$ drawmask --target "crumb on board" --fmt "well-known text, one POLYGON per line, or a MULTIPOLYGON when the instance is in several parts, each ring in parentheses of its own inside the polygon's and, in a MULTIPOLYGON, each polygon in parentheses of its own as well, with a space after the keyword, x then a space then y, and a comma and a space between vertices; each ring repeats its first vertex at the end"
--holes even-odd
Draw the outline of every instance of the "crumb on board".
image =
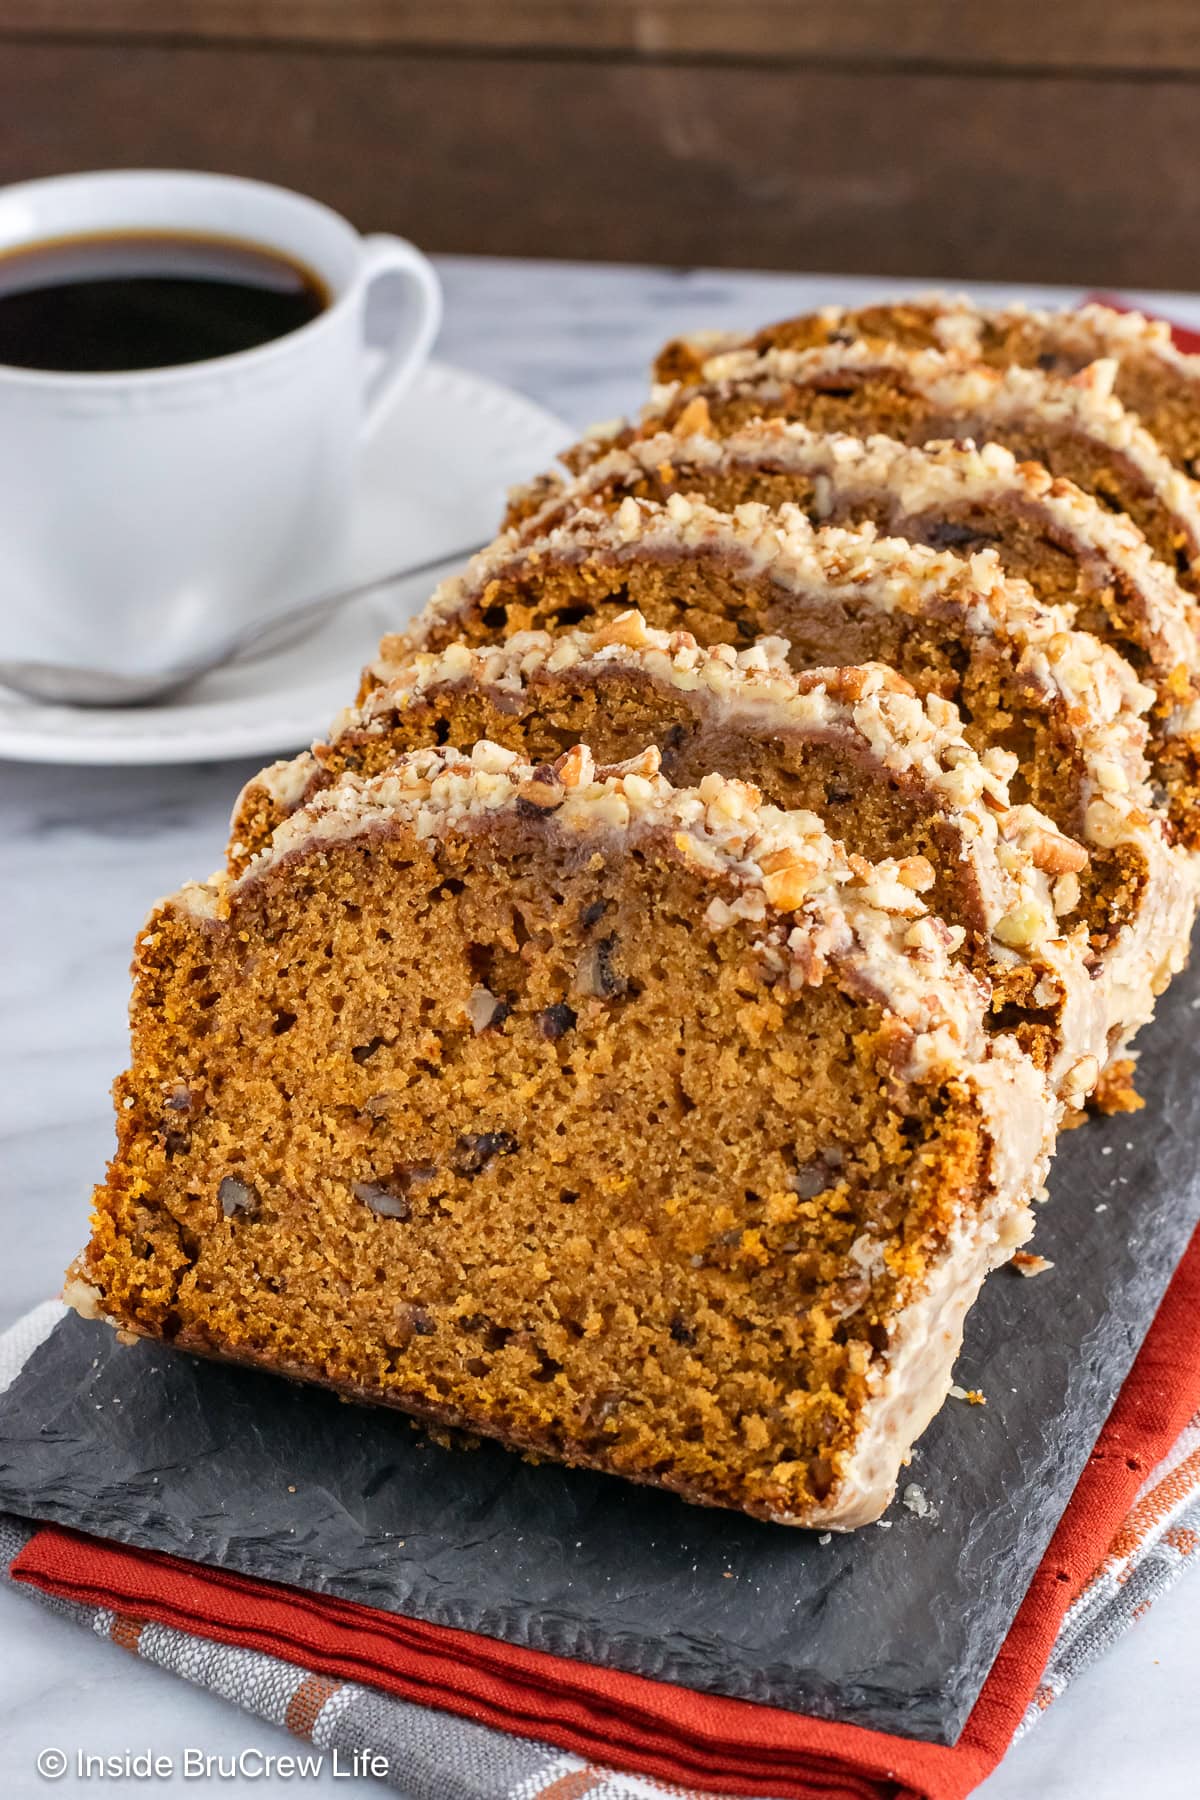
POLYGON ((902 1505, 920 1519, 933 1515, 934 1509, 923 1488, 915 1483, 909 1483, 905 1488, 902 1495, 902 1505))
MULTIPOLYGON (((482 1440, 478 1435, 455 1426, 444 1426, 425 1420, 410 1418, 408 1422, 410 1430, 426 1441, 448 1451, 468 1451, 478 1449, 482 1440)), ((534 1453, 526 1453, 524 1461, 535 1464, 540 1460, 534 1453)))
POLYGON ((1103 1072, 1089 1099, 1089 1110, 1104 1115, 1134 1112, 1142 1109, 1146 1101, 1137 1093, 1134 1083, 1136 1064, 1134 1058, 1121 1058, 1109 1064, 1103 1072))
POLYGON ((1041 1255, 1018 1250, 1012 1257, 1013 1268, 1023 1277, 1030 1278, 1051 1270, 1055 1264, 1049 1259, 1041 1255))

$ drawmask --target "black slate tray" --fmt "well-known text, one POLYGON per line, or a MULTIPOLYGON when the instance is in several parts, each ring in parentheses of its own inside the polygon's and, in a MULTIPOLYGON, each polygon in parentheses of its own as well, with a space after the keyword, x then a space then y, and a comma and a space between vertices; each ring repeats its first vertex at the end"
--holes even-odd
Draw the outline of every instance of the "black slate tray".
POLYGON ((398 1414, 354 1406, 262 1374, 197 1361, 152 1345, 120 1346, 109 1328, 67 1318, 0 1400, 0 1508, 126 1542, 674 1682, 946 1743, 955 1741, 1200 1214, 1200 968, 1175 982, 1143 1040, 1140 1085, 1149 1102, 1144 1113, 1096 1122, 1063 1138, 1035 1243, 1056 1267, 1033 1280, 998 1270, 970 1317, 957 1380, 986 1393, 986 1407, 949 1401, 920 1443, 909 1474, 935 1509, 925 1517, 894 1503, 886 1524, 824 1543, 814 1535, 698 1508, 608 1477, 527 1464, 493 1446, 450 1452, 431 1443, 398 1414))

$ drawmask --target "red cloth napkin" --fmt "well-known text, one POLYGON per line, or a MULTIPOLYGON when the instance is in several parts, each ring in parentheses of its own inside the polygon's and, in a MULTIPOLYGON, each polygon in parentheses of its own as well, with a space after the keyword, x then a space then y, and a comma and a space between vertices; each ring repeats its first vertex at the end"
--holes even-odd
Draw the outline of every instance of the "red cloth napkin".
POLYGON ((562 1747, 592 1760, 703 1790, 795 1800, 961 1800, 998 1765, 1035 1690, 1064 1613, 1102 1559, 1147 1471, 1166 1453, 1200 1403, 1200 1238, 1198 1232, 1176 1275, 957 1745, 936 1746, 649 1680, 151 1553, 139 1552, 51 1527, 37 1532, 12 1565, 12 1577, 55 1595, 272 1654, 333 1677, 370 1684, 387 1692, 562 1747))

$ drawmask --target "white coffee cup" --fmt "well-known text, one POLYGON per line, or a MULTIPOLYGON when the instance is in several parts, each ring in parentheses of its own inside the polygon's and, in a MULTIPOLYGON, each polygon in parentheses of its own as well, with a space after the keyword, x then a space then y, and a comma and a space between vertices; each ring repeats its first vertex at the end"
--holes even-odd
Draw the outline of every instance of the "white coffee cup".
POLYGON ((343 572, 359 443, 424 361, 441 319, 440 287, 432 267, 410 242, 386 235, 360 236, 346 220, 315 200, 255 181, 200 173, 141 171, 71 175, 0 188, 0 254, 43 241, 105 233, 167 231, 210 235, 279 252, 312 271, 329 291, 329 304, 311 322, 251 349, 205 361, 126 373, 47 372, 0 364, 0 658, 122 674, 159 674, 218 649, 233 633, 318 594, 343 572), (364 318, 369 292, 389 277, 403 291, 381 367, 367 361, 364 318))

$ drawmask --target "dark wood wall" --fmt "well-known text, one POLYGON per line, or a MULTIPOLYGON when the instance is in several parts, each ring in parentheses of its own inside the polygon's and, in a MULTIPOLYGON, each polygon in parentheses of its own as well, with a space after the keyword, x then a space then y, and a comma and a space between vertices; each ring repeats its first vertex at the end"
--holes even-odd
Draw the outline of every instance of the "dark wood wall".
POLYGON ((245 172, 314 191, 367 227, 399 229, 435 250, 1148 286, 1200 286, 1200 3, 1190 0, 794 0, 192 0, 0 0, 0 181, 88 166, 162 164, 245 172))

